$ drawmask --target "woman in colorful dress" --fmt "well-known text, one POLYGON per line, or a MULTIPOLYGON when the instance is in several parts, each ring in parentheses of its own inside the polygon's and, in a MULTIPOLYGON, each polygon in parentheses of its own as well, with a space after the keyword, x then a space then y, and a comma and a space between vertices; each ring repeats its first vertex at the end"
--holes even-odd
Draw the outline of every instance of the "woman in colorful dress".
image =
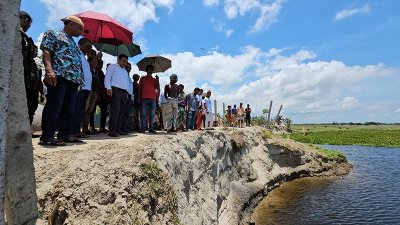
POLYGON ((186 130, 185 129, 186 117, 186 109, 185 111, 186 105, 186 101, 185 97, 184 86, 183 84, 179 84, 178 99, 178 111, 177 120, 176 127, 177 125, 177 130, 182 131, 186 130))

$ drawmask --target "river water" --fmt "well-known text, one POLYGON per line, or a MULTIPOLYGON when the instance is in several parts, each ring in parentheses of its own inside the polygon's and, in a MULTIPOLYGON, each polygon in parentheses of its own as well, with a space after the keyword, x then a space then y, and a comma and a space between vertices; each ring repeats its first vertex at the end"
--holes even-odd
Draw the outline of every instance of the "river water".
POLYGON ((369 147, 359 146, 324 146, 322 147, 344 152, 349 162, 354 166, 349 175, 341 178, 305 178, 296 180, 285 184, 268 194, 257 207, 253 215, 255 219, 256 225, 265 225, 272 224, 276 225, 321 224, 391 224, 395 225, 400 223, 400 148, 369 147))

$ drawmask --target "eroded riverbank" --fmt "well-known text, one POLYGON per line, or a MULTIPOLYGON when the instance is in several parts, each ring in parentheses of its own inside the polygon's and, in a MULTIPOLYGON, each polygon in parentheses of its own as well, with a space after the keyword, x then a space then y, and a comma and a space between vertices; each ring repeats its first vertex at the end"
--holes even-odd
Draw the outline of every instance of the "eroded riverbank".
POLYGON ((398 200, 398 191, 400 188, 400 169, 398 166, 398 159, 400 156, 400 148, 391 148, 356 146, 325 146, 323 147, 342 151, 354 166, 353 170, 347 176, 331 178, 302 178, 285 184, 269 193, 267 197, 263 199, 257 207, 253 216, 257 225, 267 225, 272 224, 276 225, 307 224, 400 224, 400 204, 398 200))
POLYGON ((352 167, 343 159, 333 159, 310 146, 265 133, 262 128, 253 127, 235 131, 222 129, 213 131, 150 135, 144 134, 134 134, 118 139, 99 136, 86 140, 86 144, 74 145, 57 148, 44 148, 34 143, 35 163, 37 182, 37 189, 42 224, 52 215, 57 224, 87 224, 100 223, 123 224, 247 224, 253 221, 251 217, 253 209, 268 192, 285 182, 299 177, 316 176, 334 176, 347 174, 352 167))

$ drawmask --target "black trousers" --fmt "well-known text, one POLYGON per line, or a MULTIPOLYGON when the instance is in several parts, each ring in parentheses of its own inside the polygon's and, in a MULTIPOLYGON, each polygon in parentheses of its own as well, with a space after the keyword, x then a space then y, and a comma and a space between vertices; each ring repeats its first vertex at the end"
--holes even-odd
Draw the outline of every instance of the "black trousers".
POLYGON ((80 90, 77 94, 76 98, 75 103, 74 117, 72 127, 72 134, 79 134, 80 132, 81 124, 83 120, 85 113, 86 102, 89 94, 91 92, 88 90, 80 90))
POLYGON ((35 111, 37 110, 39 101, 38 99, 39 95, 39 90, 37 89, 26 89, 27 104, 28 108, 28 112, 30 123, 31 124, 32 124, 34 115, 35 115, 35 111))
POLYGON ((125 130, 132 130, 134 129, 133 122, 133 118, 130 117, 131 111, 133 111, 133 101, 131 100, 131 96, 132 95, 128 94, 128 98, 127 99, 124 113, 123 118, 123 122, 122 129, 125 130))
POLYGON ((250 116, 246 116, 245 119, 246 126, 250 126, 251 124, 251 117, 250 116))
POLYGON ((46 84, 47 88, 47 100, 43 110, 42 117, 42 133, 41 140, 45 140, 54 138, 55 131, 58 130, 57 138, 62 139, 68 138, 72 130, 73 118, 75 107, 75 102, 77 94, 78 84, 72 82, 60 76, 57 76, 57 85, 53 86, 46 84))
POLYGON ((96 113, 96 109, 98 105, 99 106, 101 114, 100 115, 100 129, 105 129, 107 115, 108 113, 109 100, 106 97, 102 96, 101 98, 99 94, 98 96, 99 100, 98 100, 96 105, 93 110, 91 114, 90 121, 90 126, 91 128, 95 128, 94 115, 96 113))
POLYGON ((110 112, 109 127, 109 131, 111 132, 115 132, 120 129, 123 121, 123 116, 125 111, 127 98, 128 98, 128 92, 125 90, 116 87, 112 87, 112 96, 110 104, 110 112))

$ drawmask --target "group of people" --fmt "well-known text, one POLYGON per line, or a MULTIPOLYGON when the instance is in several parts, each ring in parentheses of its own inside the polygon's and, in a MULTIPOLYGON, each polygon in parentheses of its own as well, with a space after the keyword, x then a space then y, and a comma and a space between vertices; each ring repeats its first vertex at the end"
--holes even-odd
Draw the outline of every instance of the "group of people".
POLYGON ((232 109, 232 106, 228 105, 227 108, 225 118, 226 116, 226 125, 230 127, 236 127, 243 128, 245 123, 245 126, 251 126, 251 109, 249 104, 248 103, 246 108, 243 107, 243 103, 240 103, 238 108, 236 104, 234 104, 232 109))
POLYGON ((107 65, 106 74, 102 70, 103 66, 102 53, 92 49, 93 44, 88 38, 81 38, 76 45, 73 38, 81 35, 84 25, 82 21, 76 16, 69 16, 63 19, 64 26, 63 30, 49 30, 44 33, 40 48, 43 52, 44 79, 42 83, 42 70, 35 61, 37 54, 37 47, 32 40, 26 33, 32 23, 32 18, 28 13, 21 11, 20 18, 25 85, 29 116, 31 124, 36 110, 38 106, 39 96, 42 101, 46 96, 46 100, 42 115, 42 133, 39 144, 43 145, 62 146, 69 142, 74 143, 80 142, 83 137, 105 131, 110 137, 117 137, 134 131, 156 133, 156 129, 162 129, 168 132, 184 131, 198 129, 212 129, 213 121, 211 90, 203 95, 203 90, 196 87, 193 92, 186 95, 183 84, 177 84, 178 78, 176 74, 170 75, 170 81, 161 93, 158 75, 153 77, 154 66, 150 64, 146 66, 146 75, 140 77, 137 73, 130 77, 131 65, 128 61, 128 56, 122 54, 118 56, 116 63, 107 65), (97 106, 100 108, 100 128, 96 130, 94 116, 97 106), (106 128, 107 116, 109 116, 108 130, 106 128), (43 90, 43 83, 46 88, 46 94, 43 90))

